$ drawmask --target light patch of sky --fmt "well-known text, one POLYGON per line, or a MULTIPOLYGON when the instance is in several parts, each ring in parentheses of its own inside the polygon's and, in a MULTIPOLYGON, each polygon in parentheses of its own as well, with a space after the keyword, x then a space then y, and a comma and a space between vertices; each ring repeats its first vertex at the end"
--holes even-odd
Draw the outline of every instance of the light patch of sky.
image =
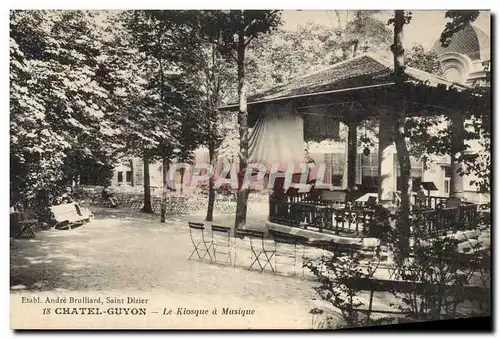
MULTIPOLYGON (((411 23, 404 27, 404 46, 409 49, 414 44, 420 44, 426 49, 430 49, 438 39, 446 24, 445 14, 445 10, 416 10, 411 12, 413 13, 411 23)), ((283 28, 287 30, 297 30, 298 26, 304 25, 309 22, 333 28, 338 26, 338 21, 334 10, 284 10, 282 14, 283 28)), ((487 34, 491 36, 490 31, 490 11, 482 11, 473 25, 484 31, 487 34)), ((94 12, 98 23, 102 23, 109 14, 119 12, 119 10, 98 10, 94 12)), ((377 14, 378 19, 383 22, 387 22, 389 18, 393 16, 393 11, 384 10, 377 14)), ((340 10, 341 20, 345 20, 346 15, 348 11, 340 10)), ((353 11, 350 11, 351 16, 353 11)))
MULTIPOLYGON (((412 11, 412 22, 404 27, 404 47, 409 48, 414 44, 420 44, 426 49, 430 49, 439 38, 444 28, 447 21, 445 18, 445 11, 433 10, 420 10, 416 11, 412 11)), ((332 10, 305 10, 301 11, 293 10, 286 10, 282 12, 283 28, 287 30, 296 30, 298 26, 304 25, 308 22, 311 22, 333 28, 338 26, 336 13, 332 10)), ((480 15, 473 24, 490 36, 490 11, 481 11, 480 15)), ((385 23, 393 15, 392 11, 384 11, 380 14, 376 16, 385 23)), ((341 12, 341 18, 345 19, 346 11, 341 12)))

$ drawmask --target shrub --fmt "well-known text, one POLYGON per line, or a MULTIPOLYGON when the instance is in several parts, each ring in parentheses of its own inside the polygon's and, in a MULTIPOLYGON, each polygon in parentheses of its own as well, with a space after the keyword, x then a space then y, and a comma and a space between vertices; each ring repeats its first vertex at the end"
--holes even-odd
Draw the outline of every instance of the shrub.
MULTIPOLYGON (((359 297, 361 290, 353 280, 363 278, 371 278, 377 270, 380 263, 380 258, 378 250, 371 261, 366 262, 366 265, 362 266, 360 264, 363 257, 360 253, 353 251, 332 251, 315 260, 307 260, 304 266, 310 269, 319 285, 314 288, 317 294, 324 300, 340 311, 344 324, 335 323, 333 315, 327 315, 325 319, 321 322, 316 321, 316 325, 325 328, 356 327, 380 324, 386 322, 391 322, 393 318, 371 319, 361 314, 360 309, 364 304, 359 297)), ((314 309, 310 313, 314 316, 325 313, 321 309, 314 309)))

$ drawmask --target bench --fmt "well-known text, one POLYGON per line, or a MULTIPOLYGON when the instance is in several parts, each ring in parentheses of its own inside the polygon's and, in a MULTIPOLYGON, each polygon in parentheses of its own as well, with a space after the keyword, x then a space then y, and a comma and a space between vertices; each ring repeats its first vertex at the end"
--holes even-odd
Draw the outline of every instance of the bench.
POLYGON ((50 208, 56 223, 53 228, 60 229, 70 229, 74 226, 79 226, 85 223, 90 221, 93 217, 93 215, 88 209, 80 207, 77 203, 67 203, 69 204, 64 204, 53 206, 50 208))
POLYGON ((352 254, 359 251, 363 250, 363 244, 358 242, 354 243, 355 242, 346 242, 330 240, 313 240, 309 242, 310 246, 314 247, 331 252, 340 253, 352 254))
POLYGON ((445 289, 453 292, 462 294, 466 298, 471 300, 480 298, 484 298, 485 295, 489 295, 489 289, 482 286, 471 286, 455 285, 435 284, 412 281, 370 278, 364 277, 357 278, 351 277, 344 280, 345 284, 355 287, 360 290, 370 292, 369 303, 367 308, 358 308, 354 310, 366 314, 366 322, 368 325, 371 314, 375 313, 382 314, 392 314, 405 315, 406 313, 399 310, 398 311, 373 309, 373 300, 375 292, 396 292, 409 293, 415 291, 422 293, 430 287, 445 289))

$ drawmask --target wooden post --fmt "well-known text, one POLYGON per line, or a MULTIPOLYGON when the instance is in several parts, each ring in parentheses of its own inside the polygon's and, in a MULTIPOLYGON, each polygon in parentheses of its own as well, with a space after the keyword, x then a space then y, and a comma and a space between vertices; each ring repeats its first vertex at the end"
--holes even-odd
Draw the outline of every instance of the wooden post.
POLYGON ((369 302, 368 310, 367 314, 366 325, 369 325, 369 321, 372 310, 373 304, 374 291, 374 287, 372 286, 371 288, 369 302))
POLYGON ((134 184, 134 160, 132 157, 130 160, 131 176, 131 185, 133 188, 134 184))
POLYGON ((452 139, 451 168, 452 172, 450 180, 450 196, 459 198, 463 197, 464 187, 463 182, 463 178, 460 174, 461 166, 460 162, 456 159, 457 153, 463 153, 464 148, 464 124, 465 120, 463 115, 461 112, 457 112, 452 118, 452 132, 453 130, 452 139))
POLYGON ((357 122, 348 122, 348 143, 347 166, 347 186, 348 192, 350 196, 348 197, 351 202, 352 200, 352 195, 356 188, 356 169, 357 147, 357 122))
POLYGON ((379 120, 379 142, 378 171, 379 181, 378 198, 380 203, 385 206, 392 204, 394 197, 395 188, 394 186, 395 180, 393 146, 392 148, 393 140, 393 122, 389 115, 381 114, 379 120))

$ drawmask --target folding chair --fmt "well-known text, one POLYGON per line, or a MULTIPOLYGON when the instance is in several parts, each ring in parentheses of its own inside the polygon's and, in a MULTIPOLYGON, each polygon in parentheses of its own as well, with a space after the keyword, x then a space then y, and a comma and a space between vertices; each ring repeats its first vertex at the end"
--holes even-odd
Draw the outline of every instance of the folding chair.
POLYGON ((212 225, 211 227, 212 241, 211 246, 212 244, 213 256, 214 262, 217 262, 217 254, 222 254, 226 259, 224 263, 228 262, 232 267, 233 263, 232 257, 231 255, 233 251, 234 245, 231 238, 231 228, 226 226, 212 225))
MULTIPOLYGON (((308 239, 304 237, 299 236, 281 232, 274 230, 269 230, 270 234, 273 236, 275 245, 275 253, 274 257, 275 261, 274 267, 277 273, 278 271, 278 264, 282 265, 286 265, 293 266, 293 273, 295 276, 296 272, 297 257, 300 256, 302 260, 304 260, 305 254, 305 249, 304 245, 306 244, 308 239), (284 258, 293 259, 293 264, 288 260, 281 261, 277 260, 281 257, 284 258), (298 252, 302 244, 302 252, 300 255, 298 252)), ((304 274, 303 269, 302 270, 302 274, 304 274)))
POLYGON ((248 269, 249 271, 253 267, 256 262, 259 265, 261 274, 267 266, 268 264, 274 274, 275 270, 271 262, 272 259, 275 254, 275 250, 266 249, 264 237, 264 232, 252 230, 240 230, 242 231, 237 231, 236 235, 240 237, 245 237, 249 238, 250 243, 251 257, 252 262, 248 269), (264 265, 261 264, 264 263, 264 265))
POLYGON ((212 241, 206 241, 204 237, 204 230, 205 228, 203 224, 201 223, 188 222, 189 227, 190 231, 190 237, 194 247, 194 249, 188 259, 189 261, 196 252, 199 260, 201 261, 208 255, 210 259, 210 262, 212 262, 212 257, 210 253, 210 249, 212 245, 212 241))

